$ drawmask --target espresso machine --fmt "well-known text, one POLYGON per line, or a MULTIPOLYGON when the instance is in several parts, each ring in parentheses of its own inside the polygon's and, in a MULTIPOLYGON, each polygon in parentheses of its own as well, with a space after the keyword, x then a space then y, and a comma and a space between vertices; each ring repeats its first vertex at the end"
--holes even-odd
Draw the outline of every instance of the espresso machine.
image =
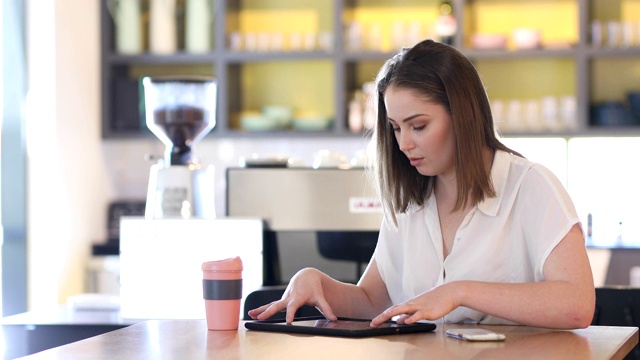
POLYGON ((263 285, 285 285, 297 270, 309 266, 317 268, 333 277, 343 281, 356 283, 374 252, 383 215, 381 202, 363 167, 338 168, 268 167, 231 167, 226 169, 226 210, 229 217, 256 217, 264 220, 264 229, 262 250, 263 262, 263 285))
POLYGON ((164 76, 143 78, 146 119, 147 126, 166 146, 163 158, 151 167, 146 203, 145 214, 146 219, 189 218, 215 218, 214 187, 214 166, 201 166, 193 153, 193 146, 215 127, 216 97, 217 83, 210 77, 164 76))

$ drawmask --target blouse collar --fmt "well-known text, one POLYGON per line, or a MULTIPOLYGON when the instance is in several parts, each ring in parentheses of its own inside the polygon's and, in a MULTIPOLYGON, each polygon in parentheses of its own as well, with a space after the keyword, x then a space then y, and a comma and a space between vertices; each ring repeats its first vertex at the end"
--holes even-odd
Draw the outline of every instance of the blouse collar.
POLYGON ((478 209, 487 215, 492 216, 496 216, 504 196, 510 165, 510 157, 513 155, 501 150, 496 150, 495 152, 490 174, 492 183, 495 191, 495 197, 486 197, 483 201, 478 204, 478 209))

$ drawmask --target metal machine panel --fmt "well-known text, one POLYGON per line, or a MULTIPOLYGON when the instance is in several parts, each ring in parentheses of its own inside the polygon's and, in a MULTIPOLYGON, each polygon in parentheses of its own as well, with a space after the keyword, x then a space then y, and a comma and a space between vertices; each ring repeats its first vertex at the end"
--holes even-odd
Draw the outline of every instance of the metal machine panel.
POLYGON ((227 216, 250 216, 264 219, 269 229, 275 231, 378 231, 382 220, 382 210, 380 202, 373 185, 368 178, 364 168, 339 169, 335 168, 228 168, 227 173, 227 216))

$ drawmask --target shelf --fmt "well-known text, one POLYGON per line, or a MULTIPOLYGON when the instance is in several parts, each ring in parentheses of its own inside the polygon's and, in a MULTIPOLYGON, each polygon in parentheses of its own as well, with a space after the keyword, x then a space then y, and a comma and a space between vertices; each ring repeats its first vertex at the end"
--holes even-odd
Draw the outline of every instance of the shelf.
POLYGON ((387 52, 365 51, 357 51, 359 52, 352 51, 342 53, 342 60, 351 62, 364 61, 379 61, 384 62, 392 57, 397 53, 393 52, 387 52))
POLYGON ((573 48, 568 49, 545 49, 511 50, 494 50, 462 49, 461 51, 468 57, 472 59, 498 59, 502 60, 513 59, 523 59, 558 58, 575 57, 579 56, 580 52, 573 48))
MULTIPOLYGON (((348 130, 348 103, 366 82, 372 81, 381 65, 396 54, 392 32, 393 24, 419 24, 422 38, 429 35, 429 25, 437 16, 437 0, 424 1, 414 0, 400 3, 389 0, 369 2, 353 0, 333 0, 329 2, 318 2, 311 0, 213 0, 212 50, 201 54, 188 53, 182 50, 170 55, 157 55, 146 52, 138 55, 123 55, 115 53, 114 24, 107 10, 107 0, 101 0, 102 104, 103 139, 142 138, 151 135, 140 118, 139 86, 136 76, 166 73, 185 75, 197 74, 215 76, 218 82, 217 126, 209 136, 234 138, 363 137, 362 133, 353 133, 348 130), (261 104, 278 103, 294 106, 301 103, 301 92, 316 100, 309 106, 314 110, 321 109, 334 119, 334 125, 325 131, 246 131, 239 129, 238 117, 241 112, 258 109, 261 104), (297 51, 237 51, 229 49, 231 33, 256 32, 278 32, 288 37, 292 24, 300 28, 295 31, 331 34, 333 45, 327 50, 297 51), (369 31, 373 25, 380 26, 383 32, 376 50, 351 50, 346 36, 350 24, 356 21, 369 31), (287 80, 283 80, 283 74, 300 64, 314 64, 307 74, 300 70, 287 80), (248 81, 247 77, 258 77, 257 82, 278 84, 269 89, 248 81), (296 87, 294 93, 287 88, 283 81, 291 81, 296 87), (296 17, 294 22, 283 21, 292 14, 296 17)), ((504 99, 528 99, 545 96, 547 88, 551 97, 574 96, 577 102, 578 130, 555 132, 504 132, 507 137, 555 137, 640 136, 640 126, 603 128, 589 125, 590 105, 604 97, 603 90, 620 98, 623 91, 639 90, 634 88, 611 91, 612 84, 620 83, 628 87, 640 83, 637 68, 628 62, 640 58, 640 45, 626 48, 593 47, 590 43, 591 19, 609 20, 610 16, 619 16, 621 21, 631 20, 610 10, 608 0, 564 0, 544 4, 558 21, 536 21, 544 12, 536 1, 507 0, 492 2, 468 0, 453 0, 459 30, 453 44, 479 67, 492 101, 496 92, 504 99), (471 33, 477 31, 487 32, 496 30, 509 34, 516 25, 541 27, 552 42, 565 40, 575 44, 567 48, 544 47, 528 50, 512 50, 512 44, 505 50, 481 50, 468 47, 471 33), (509 11, 519 14, 533 13, 523 24, 520 15, 507 17, 495 15, 509 11), (545 75, 539 77, 519 70, 526 65, 545 75), (521 84, 528 81, 533 83, 529 90, 521 84)), ((620 6, 625 0, 613 4, 620 6)))
POLYGON ((590 47, 587 51, 587 55, 592 58, 615 58, 636 57, 640 57, 640 47, 620 48, 590 47))
POLYGON ((228 52, 221 56, 221 59, 227 62, 232 63, 264 62, 275 61, 315 60, 325 60, 332 61, 334 58, 332 54, 321 51, 306 51, 286 52, 228 52))
POLYGON ((622 126, 600 127, 593 126, 587 129, 583 129, 575 131, 567 130, 568 131, 548 132, 528 132, 524 131, 516 132, 502 132, 500 137, 511 138, 569 138, 592 137, 640 137, 640 125, 635 126, 622 126))
POLYGON ((177 64, 186 64, 184 65, 199 63, 213 63, 221 56, 214 53, 200 54, 191 54, 183 52, 174 54, 168 55, 158 55, 147 53, 136 55, 107 54, 104 60, 107 64, 115 65, 146 64, 166 64, 170 65, 177 64))
POLYGON ((312 138, 340 137, 349 138, 365 138, 367 135, 363 133, 353 133, 346 130, 342 131, 329 130, 317 131, 278 130, 276 131, 257 131, 235 130, 226 130, 218 134, 212 132, 208 137, 215 138, 217 134, 226 138, 297 138, 295 137, 312 138))

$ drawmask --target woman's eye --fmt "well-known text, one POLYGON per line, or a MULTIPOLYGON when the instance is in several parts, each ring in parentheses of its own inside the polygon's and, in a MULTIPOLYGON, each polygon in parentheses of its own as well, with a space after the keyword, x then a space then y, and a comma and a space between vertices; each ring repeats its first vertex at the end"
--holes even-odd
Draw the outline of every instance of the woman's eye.
POLYGON ((425 125, 421 125, 419 126, 412 126, 412 130, 417 131, 423 130, 425 127, 425 125))

